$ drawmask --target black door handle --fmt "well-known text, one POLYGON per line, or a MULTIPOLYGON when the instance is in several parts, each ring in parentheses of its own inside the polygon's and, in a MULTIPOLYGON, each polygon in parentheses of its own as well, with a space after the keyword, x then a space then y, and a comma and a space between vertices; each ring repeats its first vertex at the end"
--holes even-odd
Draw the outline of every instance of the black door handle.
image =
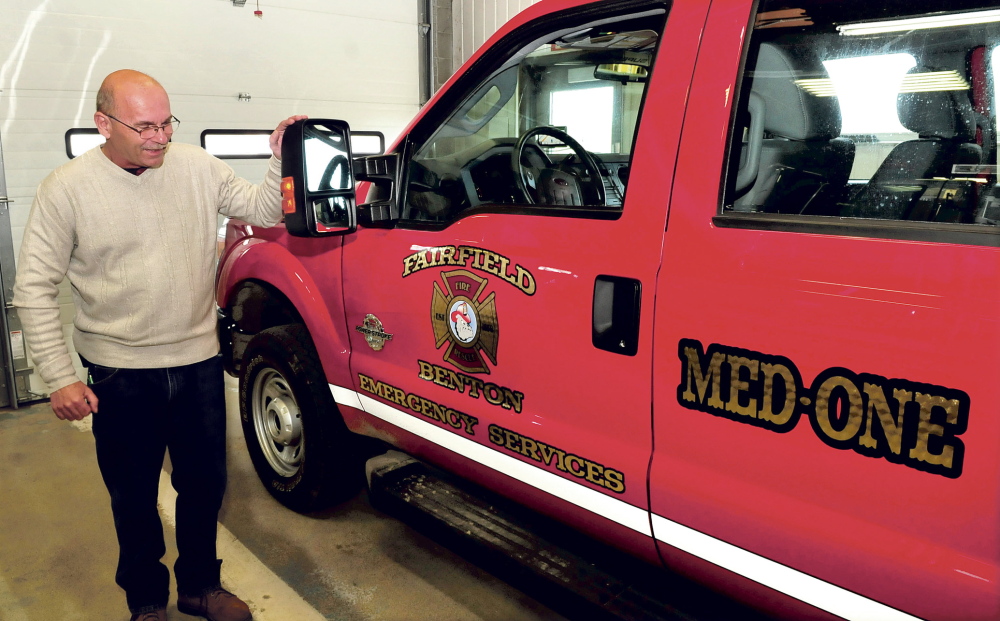
POLYGON ((604 275, 600 275, 595 280, 593 303, 593 328, 592 337, 593 345, 600 349, 624 355, 632 356, 637 353, 638 347, 641 293, 641 283, 634 279, 604 275))

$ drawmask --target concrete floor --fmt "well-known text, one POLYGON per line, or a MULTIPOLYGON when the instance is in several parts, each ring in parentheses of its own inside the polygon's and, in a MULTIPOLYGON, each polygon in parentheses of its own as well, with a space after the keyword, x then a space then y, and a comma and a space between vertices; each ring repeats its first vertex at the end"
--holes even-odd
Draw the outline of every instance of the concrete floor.
MULTIPOLYGON (((223 563, 223 584, 249 602, 257 621, 310 621, 328 619, 351 621, 464 621, 561 620, 561 615, 397 521, 372 509, 363 493, 333 510, 306 517, 283 508, 266 493, 252 469, 239 425, 235 381, 228 378, 230 483, 220 520, 219 548, 223 563)), ((107 493, 97 468, 89 422, 69 423, 57 419, 46 402, 14 410, 0 410, 0 619, 7 621, 113 621, 129 619, 123 593, 114 583, 117 549, 107 493)), ((162 478, 160 498, 168 550, 165 561, 170 567, 176 557, 172 526, 172 490, 162 478)), ((195 619, 178 612, 172 598, 168 614, 174 620, 195 619)))

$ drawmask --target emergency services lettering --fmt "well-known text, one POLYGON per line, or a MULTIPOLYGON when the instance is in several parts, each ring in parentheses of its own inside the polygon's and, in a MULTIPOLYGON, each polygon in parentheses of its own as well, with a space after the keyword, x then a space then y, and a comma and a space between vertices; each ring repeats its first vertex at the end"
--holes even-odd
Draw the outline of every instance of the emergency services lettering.
POLYGON ((959 390, 901 379, 891 379, 838 367, 826 369, 806 389, 796 366, 787 358, 715 344, 705 350, 699 341, 682 339, 678 348, 681 376, 677 392, 678 401, 683 407, 708 413, 781 433, 791 431, 803 415, 808 418, 815 434, 830 446, 951 478, 958 478, 962 472, 965 446, 959 436, 967 430, 970 402, 968 394, 959 390))
POLYGON ((359 373, 359 385, 361 390, 401 406, 421 415, 471 435, 475 435, 475 427, 479 422, 477 418, 432 401, 412 393, 407 393, 399 388, 359 373))
POLYGON ((490 442, 509 451, 522 455, 547 466, 554 467, 558 470, 620 494, 625 492, 625 477, 624 473, 534 439, 491 423, 488 428, 490 442))

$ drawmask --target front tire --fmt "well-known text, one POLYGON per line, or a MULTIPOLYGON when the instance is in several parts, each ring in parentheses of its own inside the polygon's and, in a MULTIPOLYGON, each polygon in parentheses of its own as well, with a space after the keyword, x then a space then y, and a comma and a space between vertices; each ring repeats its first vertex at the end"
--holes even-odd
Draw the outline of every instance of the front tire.
POLYGON ((293 324, 266 329, 255 335, 247 346, 240 374, 240 412, 245 439, 255 470, 270 494, 285 506, 300 512, 316 511, 349 497, 358 489, 360 478, 350 435, 333 399, 311 340, 304 326, 293 324))

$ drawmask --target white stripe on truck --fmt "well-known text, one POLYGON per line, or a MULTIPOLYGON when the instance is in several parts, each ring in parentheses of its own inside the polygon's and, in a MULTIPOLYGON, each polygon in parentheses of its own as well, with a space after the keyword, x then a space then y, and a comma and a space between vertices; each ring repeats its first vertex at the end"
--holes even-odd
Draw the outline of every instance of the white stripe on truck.
POLYGON ((452 432, 351 389, 330 384, 331 391, 337 404, 354 407, 460 455, 635 531, 655 538, 671 546, 794 598, 840 617, 853 621, 920 621, 918 618, 695 530, 612 497, 452 432))

